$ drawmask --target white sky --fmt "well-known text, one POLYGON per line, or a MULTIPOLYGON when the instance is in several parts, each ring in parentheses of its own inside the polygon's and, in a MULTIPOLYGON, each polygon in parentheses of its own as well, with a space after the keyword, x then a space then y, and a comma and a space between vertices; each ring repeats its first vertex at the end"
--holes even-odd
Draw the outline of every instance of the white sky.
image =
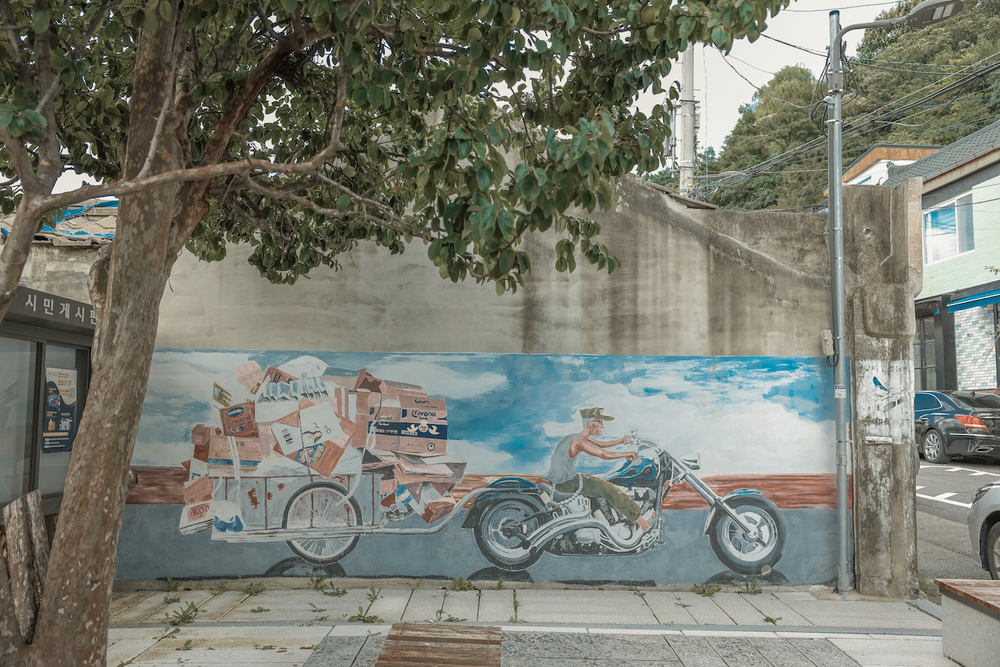
MULTIPOLYGON (((776 72, 786 65, 804 65, 818 77, 825 62, 825 54, 830 41, 830 10, 839 8, 841 27, 873 21, 879 13, 898 4, 898 0, 876 0, 872 2, 861 0, 796 0, 768 23, 765 35, 823 54, 818 56, 762 37, 752 44, 745 40, 736 41, 728 59, 735 69, 753 84, 747 82, 730 67, 716 48, 696 46, 695 75, 695 98, 699 104, 700 125, 698 135, 699 150, 712 146, 720 154, 726 138, 739 119, 739 107, 752 101, 755 88, 768 83, 776 72)), ((54 191, 62 192, 77 188, 83 179, 69 171, 59 181, 54 191)), ((647 112, 656 104, 664 102, 665 95, 655 96, 650 93, 640 96, 639 108, 647 112)), ((854 53, 864 31, 858 30, 846 34, 847 56, 854 53)), ((680 77, 679 62, 664 83, 665 88, 680 77)))
MULTIPOLYGON (((727 64, 720 51, 711 47, 697 46, 695 60, 695 98, 699 104, 700 126, 698 134, 699 151, 711 145, 720 154, 726 138, 739 119, 739 107, 752 101, 755 88, 767 84, 781 68, 788 65, 803 65, 819 78, 830 41, 830 11, 839 8, 841 27, 873 21, 879 13, 897 5, 898 1, 875 0, 871 2, 860 0, 797 0, 767 23, 766 35, 822 54, 816 55, 761 37, 752 44, 745 39, 735 42, 728 60, 737 71, 752 82, 753 86, 742 78, 727 64)), ((857 29, 844 36, 848 46, 845 54, 853 55, 865 31, 857 29)), ((648 94, 641 97, 639 107, 646 111, 665 97, 648 94)), ((672 70, 666 85, 680 78, 679 62, 672 70)))

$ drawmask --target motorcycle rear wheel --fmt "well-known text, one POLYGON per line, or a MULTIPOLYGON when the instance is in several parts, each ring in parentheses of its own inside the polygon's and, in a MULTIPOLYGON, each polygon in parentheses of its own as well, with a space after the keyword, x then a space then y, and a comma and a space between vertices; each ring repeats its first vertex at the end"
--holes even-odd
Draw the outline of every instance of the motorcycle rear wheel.
POLYGON ((530 534, 540 525, 537 518, 524 523, 526 519, 539 511, 530 503, 520 498, 510 497, 500 499, 484 511, 474 530, 477 543, 484 556, 492 563, 502 569, 510 571, 524 570, 539 559, 543 550, 539 547, 532 552, 516 535, 504 535, 504 528, 510 528, 524 524, 524 530, 517 531, 522 535, 530 534))
POLYGON ((758 538, 750 539, 745 530, 728 515, 722 512, 717 513, 709 527, 709 535, 713 550, 721 561, 732 571, 744 575, 759 575, 764 567, 774 566, 781 558, 786 535, 785 523, 775 505, 763 497, 750 495, 731 499, 726 504, 739 516, 758 530, 758 538))

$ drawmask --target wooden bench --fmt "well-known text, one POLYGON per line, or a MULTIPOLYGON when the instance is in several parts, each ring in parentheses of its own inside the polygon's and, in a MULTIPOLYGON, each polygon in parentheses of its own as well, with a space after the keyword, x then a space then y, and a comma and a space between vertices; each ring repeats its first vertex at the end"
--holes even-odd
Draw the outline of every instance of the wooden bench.
POLYGON ((996 667, 1000 662, 1000 581, 939 579, 934 582, 942 593, 942 620, 943 652, 946 657, 966 667, 996 667))

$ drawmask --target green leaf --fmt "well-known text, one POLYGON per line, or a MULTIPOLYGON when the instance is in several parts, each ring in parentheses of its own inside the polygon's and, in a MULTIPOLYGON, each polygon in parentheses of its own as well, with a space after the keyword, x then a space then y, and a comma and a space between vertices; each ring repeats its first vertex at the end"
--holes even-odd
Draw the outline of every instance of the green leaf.
POLYGON ((720 48, 725 48, 729 43, 730 37, 724 26, 718 25, 712 30, 712 40, 715 45, 720 48))
POLYGON ((12 120, 13 116, 13 111, 10 109, 0 109, 0 128, 7 128, 10 124, 12 120))
POLYGON ((47 120, 44 115, 32 109, 26 109, 23 113, 27 120, 31 122, 32 124, 43 128, 47 126, 47 120))
POLYGON ((169 22, 172 17, 173 8, 169 0, 163 0, 159 3, 158 10, 159 14, 165 22, 169 22))
POLYGON ((43 32, 49 28, 50 16, 49 11, 39 11, 32 14, 31 21, 32 30, 37 34, 43 32))
POLYGON ((488 189, 492 181, 492 177, 489 169, 485 166, 480 166, 477 172, 478 183, 481 190, 484 190, 488 189))
POLYGON ((292 14, 295 12, 297 5, 297 0, 282 0, 282 5, 284 9, 288 14, 292 14))
POLYGON ((346 194, 341 194, 337 199, 336 206, 339 211, 345 211, 350 205, 351 201, 351 197, 346 194))
POLYGON ((499 265, 500 271, 502 275, 509 273, 514 266, 516 259, 516 254, 514 250, 508 247, 500 256, 499 265))
POLYGON ((593 166, 593 159, 590 153, 585 153, 577 163, 577 168, 581 176, 586 176, 590 171, 593 166))
POLYGON ((515 230, 515 219, 511 212, 507 210, 501 210, 498 216, 498 226, 505 239, 511 238, 514 234, 515 230))

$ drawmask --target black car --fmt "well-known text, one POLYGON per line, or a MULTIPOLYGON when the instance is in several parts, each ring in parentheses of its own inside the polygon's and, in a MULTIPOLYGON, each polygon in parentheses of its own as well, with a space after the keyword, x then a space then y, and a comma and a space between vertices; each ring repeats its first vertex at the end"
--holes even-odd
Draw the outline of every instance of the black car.
POLYGON ((990 457, 1000 459, 1000 396, 990 393, 979 393, 972 391, 916 391, 914 400, 915 434, 919 452, 930 463, 948 463, 953 456, 971 455, 990 457))

